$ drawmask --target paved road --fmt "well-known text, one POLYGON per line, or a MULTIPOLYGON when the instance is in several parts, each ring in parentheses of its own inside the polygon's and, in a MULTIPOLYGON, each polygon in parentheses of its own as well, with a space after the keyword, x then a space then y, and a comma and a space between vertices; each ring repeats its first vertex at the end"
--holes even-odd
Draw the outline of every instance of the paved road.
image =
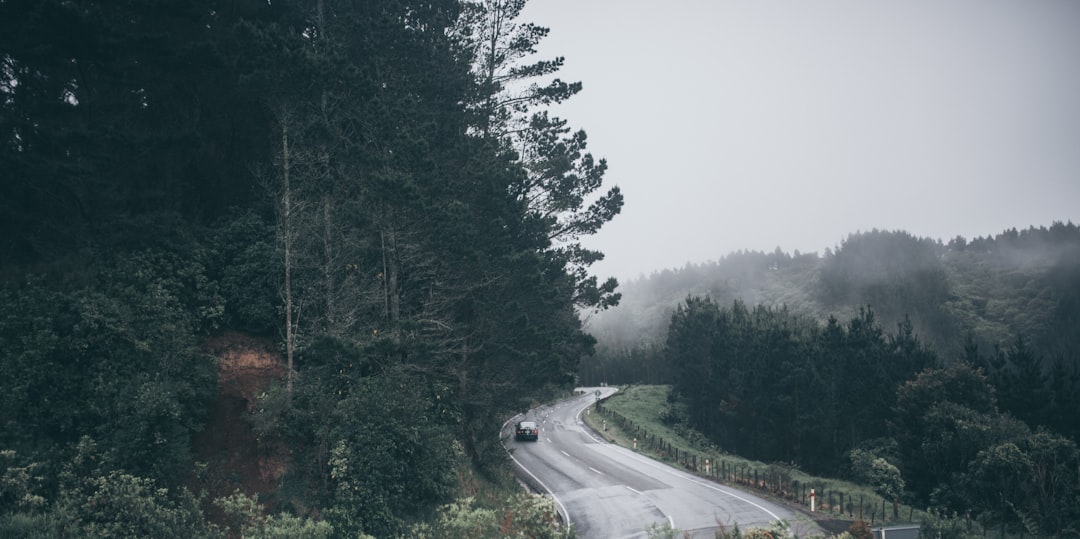
POLYGON ((713 538, 718 527, 730 528, 736 522, 743 531, 753 527, 764 527, 779 519, 786 520, 799 536, 820 532, 805 518, 799 518, 789 509, 757 497, 684 472, 602 440, 584 425, 580 416, 596 399, 596 390, 606 397, 617 390, 606 388, 582 388, 583 394, 556 404, 531 410, 526 416, 540 425, 540 436, 537 442, 506 441, 511 454, 533 483, 554 497, 561 513, 576 527, 578 537, 584 539, 643 538, 649 525, 666 523, 697 538, 713 538))

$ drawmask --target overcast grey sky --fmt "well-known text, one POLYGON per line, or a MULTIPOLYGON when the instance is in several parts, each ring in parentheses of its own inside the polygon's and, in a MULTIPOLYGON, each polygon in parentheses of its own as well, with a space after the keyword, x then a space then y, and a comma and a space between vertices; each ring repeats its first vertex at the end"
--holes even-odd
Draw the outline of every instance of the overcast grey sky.
POLYGON ((1054 221, 1080 221, 1080 0, 773 1, 667 0, 530 0, 522 19, 551 28, 538 57, 566 56, 562 79, 583 81, 584 91, 554 112, 588 133, 592 154, 609 159, 608 183, 621 186, 627 200, 623 213, 585 245, 604 251, 608 258, 595 266, 596 274, 627 280, 657 270, 711 260, 737 250, 822 252, 858 230, 897 229, 938 239, 992 235, 1008 228, 1049 225, 1054 221))

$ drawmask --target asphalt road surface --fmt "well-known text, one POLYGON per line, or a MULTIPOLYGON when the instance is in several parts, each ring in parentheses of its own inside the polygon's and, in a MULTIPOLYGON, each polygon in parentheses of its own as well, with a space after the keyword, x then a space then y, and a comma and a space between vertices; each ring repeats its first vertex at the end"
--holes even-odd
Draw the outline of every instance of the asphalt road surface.
POLYGON ((776 520, 784 519, 799 536, 821 532, 809 519, 782 506, 655 461, 628 449, 606 442, 582 423, 581 415, 597 398, 597 390, 603 398, 615 392, 615 388, 581 388, 581 395, 552 405, 530 410, 523 419, 538 422, 540 429, 538 441, 517 441, 510 437, 506 445, 528 481, 553 497, 563 518, 574 525, 580 539, 601 539, 644 538, 649 526, 667 524, 695 538, 713 538, 716 529, 730 529, 736 522, 743 531, 753 527, 766 527, 776 520))

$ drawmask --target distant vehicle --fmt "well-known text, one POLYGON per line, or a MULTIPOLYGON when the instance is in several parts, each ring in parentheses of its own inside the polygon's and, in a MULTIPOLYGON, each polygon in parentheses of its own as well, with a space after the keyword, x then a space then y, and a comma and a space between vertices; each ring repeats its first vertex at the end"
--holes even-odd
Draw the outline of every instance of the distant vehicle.
POLYGON ((535 422, 527 421, 516 423, 515 434, 515 440, 531 440, 536 441, 538 438, 538 428, 535 422))

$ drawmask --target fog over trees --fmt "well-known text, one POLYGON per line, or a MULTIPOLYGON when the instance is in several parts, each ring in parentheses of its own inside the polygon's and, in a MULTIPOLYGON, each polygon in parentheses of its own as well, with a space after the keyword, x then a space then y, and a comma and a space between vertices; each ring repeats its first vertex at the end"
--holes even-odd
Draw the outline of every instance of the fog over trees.
POLYGON ((830 316, 849 317, 868 305, 887 329, 910 318, 917 334, 942 354, 955 356, 962 353, 969 334, 985 350, 1010 343, 1020 334, 1052 355, 1077 348, 1073 331, 1077 307, 1076 288, 1080 263, 1080 241, 1075 224, 1057 222, 1050 226, 1008 230, 995 235, 970 239, 956 237, 946 241, 915 237, 903 231, 855 232, 835 248, 819 253, 745 251, 728 254, 712 262, 671 268, 622 284, 623 300, 618 308, 586 316, 588 327, 604 351, 622 351, 663 342, 672 311, 688 296, 707 296, 724 306, 737 299, 749 305, 781 306, 824 322, 830 316))

